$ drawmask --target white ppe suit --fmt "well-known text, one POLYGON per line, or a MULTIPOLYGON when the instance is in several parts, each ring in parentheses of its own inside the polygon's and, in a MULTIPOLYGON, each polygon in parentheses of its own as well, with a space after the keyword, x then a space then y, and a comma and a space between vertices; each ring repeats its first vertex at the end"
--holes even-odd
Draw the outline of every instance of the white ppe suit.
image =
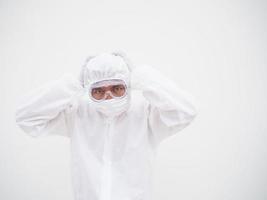
POLYGON ((75 200, 152 200, 152 191, 153 161, 161 141, 185 128, 195 117, 197 113, 192 96, 181 89, 155 69, 147 65, 142 65, 133 67, 122 53, 104 53, 91 57, 87 60, 81 71, 80 78, 67 74, 56 80, 48 83, 27 94, 19 104, 16 111, 16 122, 22 130, 34 137, 56 134, 70 137, 72 182, 75 200), (116 103, 115 101, 102 105, 92 101, 88 95, 88 86, 100 80, 112 79, 119 78, 124 80, 128 85, 127 99, 116 103))

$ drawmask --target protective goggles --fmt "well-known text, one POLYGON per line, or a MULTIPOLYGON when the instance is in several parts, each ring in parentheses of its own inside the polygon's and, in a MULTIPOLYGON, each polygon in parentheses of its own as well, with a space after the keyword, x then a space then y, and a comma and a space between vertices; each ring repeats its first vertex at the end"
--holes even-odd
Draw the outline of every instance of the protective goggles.
POLYGON ((98 81, 98 82, 92 84, 89 90, 89 94, 92 100, 97 101, 101 101, 105 100, 108 96, 109 94, 112 98, 117 99, 119 99, 125 97, 127 93, 127 86, 125 82, 123 80, 119 79, 111 79, 109 80, 98 81))

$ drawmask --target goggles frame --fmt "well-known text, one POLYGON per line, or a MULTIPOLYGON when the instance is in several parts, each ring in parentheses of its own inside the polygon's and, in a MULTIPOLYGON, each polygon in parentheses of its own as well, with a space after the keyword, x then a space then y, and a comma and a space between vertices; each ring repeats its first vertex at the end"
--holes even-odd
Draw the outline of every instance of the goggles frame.
POLYGON ((128 87, 126 83, 123 79, 104 79, 106 80, 102 80, 92 83, 87 91, 89 91, 89 95, 91 99, 92 100, 96 102, 101 102, 106 100, 107 94, 107 93, 114 99, 121 99, 125 97, 128 93, 128 87), (92 91, 93 89, 105 86, 109 86, 111 85, 123 85, 125 89, 125 91, 123 95, 121 96, 116 96, 110 91, 105 91, 103 98, 99 99, 99 100, 94 97, 93 98, 92 91))

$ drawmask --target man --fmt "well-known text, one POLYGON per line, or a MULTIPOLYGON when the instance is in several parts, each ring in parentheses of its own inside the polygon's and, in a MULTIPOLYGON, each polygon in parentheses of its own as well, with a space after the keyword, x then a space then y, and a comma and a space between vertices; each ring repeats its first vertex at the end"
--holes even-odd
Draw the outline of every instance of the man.
POLYGON ((152 200, 152 191, 153 161, 160 142, 183 129, 194 119, 197 114, 190 95, 182 90, 156 70, 147 65, 135 66, 128 60, 124 53, 104 53, 89 57, 81 70, 79 80, 68 75, 47 84, 26 95, 18 107, 16 113, 16 122, 22 130, 35 137, 43 135, 61 134, 70 138, 71 144, 72 178, 75 200, 152 200))

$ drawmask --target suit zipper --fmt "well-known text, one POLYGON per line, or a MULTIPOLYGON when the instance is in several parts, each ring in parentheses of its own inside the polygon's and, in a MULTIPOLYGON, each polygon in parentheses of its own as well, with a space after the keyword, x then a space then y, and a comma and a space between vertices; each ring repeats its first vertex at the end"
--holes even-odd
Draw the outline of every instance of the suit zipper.
POLYGON ((104 149, 103 158, 104 163, 103 172, 102 186, 101 193, 102 197, 101 200, 110 200, 111 194, 111 151, 111 143, 110 126, 111 122, 108 118, 107 125, 107 127, 105 137, 104 149))

